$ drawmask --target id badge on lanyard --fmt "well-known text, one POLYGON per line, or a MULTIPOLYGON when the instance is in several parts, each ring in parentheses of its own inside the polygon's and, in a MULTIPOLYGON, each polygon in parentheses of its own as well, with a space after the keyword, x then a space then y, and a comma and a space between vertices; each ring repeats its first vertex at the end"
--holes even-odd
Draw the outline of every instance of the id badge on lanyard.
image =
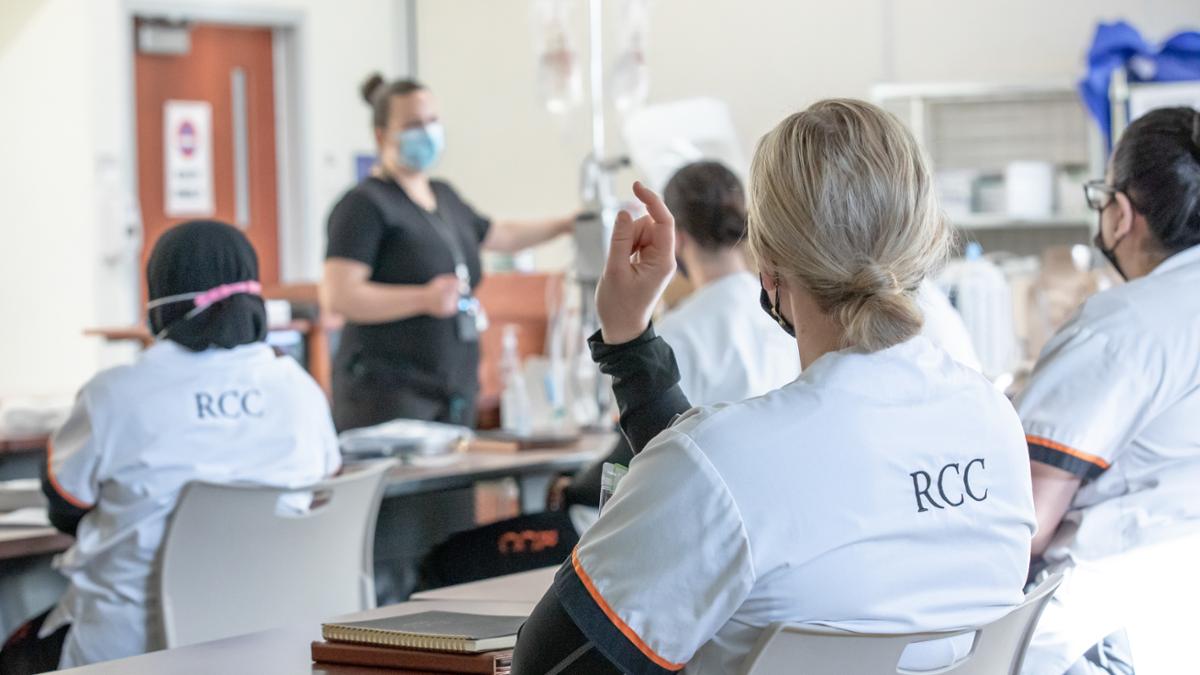
POLYGON ((469 270, 465 264, 457 264, 455 273, 459 280, 459 288, 458 311, 455 317, 457 337, 464 342, 477 342, 481 333, 486 329, 488 324, 486 314, 478 300, 473 294, 470 285, 469 270))
POLYGON ((481 333, 486 329, 488 324, 485 312, 473 293, 469 270, 460 242, 449 229, 449 225, 437 214, 421 210, 427 222, 443 240, 449 249, 455 264, 455 274, 458 279, 458 310, 454 318, 456 337, 463 342, 477 342, 481 333))

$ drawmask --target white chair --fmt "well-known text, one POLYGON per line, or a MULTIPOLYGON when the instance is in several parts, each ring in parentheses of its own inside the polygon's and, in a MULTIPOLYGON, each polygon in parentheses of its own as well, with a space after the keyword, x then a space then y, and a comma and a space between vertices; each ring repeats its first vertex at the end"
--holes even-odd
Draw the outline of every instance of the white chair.
POLYGON ((745 675, 887 675, 921 673, 925 675, 1016 675, 1020 670, 1026 648, 1043 609, 1062 580, 1061 575, 1055 575, 1040 583, 1017 608, 999 619, 979 628, 940 632, 889 635, 854 633, 820 626, 787 624, 773 624, 761 636, 756 647, 747 658, 743 671, 745 675), (905 649, 910 644, 974 634, 974 640, 969 655, 952 664, 935 670, 912 671, 900 668, 898 664, 905 649))
POLYGON ((374 607, 373 550, 374 532, 386 474, 395 461, 389 460, 349 467, 344 474, 307 487, 294 489, 195 482, 186 485, 166 531, 160 554, 157 590, 162 616, 163 641, 168 648, 223 638, 297 622, 321 620, 374 607), (285 504, 307 504, 311 494, 311 506, 306 510, 287 508, 285 504))

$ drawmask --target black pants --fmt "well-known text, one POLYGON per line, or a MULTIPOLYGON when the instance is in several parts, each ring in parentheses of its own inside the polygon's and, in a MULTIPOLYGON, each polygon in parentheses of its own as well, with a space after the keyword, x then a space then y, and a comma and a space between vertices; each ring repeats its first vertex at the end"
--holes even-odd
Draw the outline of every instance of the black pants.
POLYGON ((402 418, 449 423, 473 428, 476 420, 476 396, 474 392, 457 394, 429 391, 430 387, 420 387, 400 381, 393 374, 385 372, 382 366, 371 368, 357 359, 344 362, 340 357, 332 373, 333 414, 335 426, 339 432, 351 429, 366 427, 402 418))
POLYGON ((60 659, 63 645, 70 626, 64 626, 45 638, 38 638, 38 634, 49 614, 49 610, 19 627, 8 639, 0 650, 0 673, 7 675, 31 675, 56 670, 60 659))

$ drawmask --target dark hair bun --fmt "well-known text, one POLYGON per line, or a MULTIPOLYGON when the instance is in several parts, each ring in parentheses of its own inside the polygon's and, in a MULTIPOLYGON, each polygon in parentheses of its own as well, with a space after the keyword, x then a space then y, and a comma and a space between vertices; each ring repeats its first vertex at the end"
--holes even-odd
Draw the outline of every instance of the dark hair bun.
POLYGON ((1132 122, 1122 135, 1114 151, 1111 164, 1114 186, 1127 194, 1137 210, 1144 216, 1154 237, 1168 255, 1200 244, 1200 113, 1189 107, 1172 107, 1153 110, 1132 122))
POLYGON ((366 79, 360 87, 360 92, 364 100, 370 105, 374 105, 378 94, 385 83, 383 76, 379 72, 374 72, 366 79))
POLYGON ((674 174, 664 189, 664 201, 675 217, 677 226, 690 235, 702 249, 716 251, 738 245, 745 237, 747 220, 744 190, 736 174, 718 161, 703 161, 685 165, 674 174))

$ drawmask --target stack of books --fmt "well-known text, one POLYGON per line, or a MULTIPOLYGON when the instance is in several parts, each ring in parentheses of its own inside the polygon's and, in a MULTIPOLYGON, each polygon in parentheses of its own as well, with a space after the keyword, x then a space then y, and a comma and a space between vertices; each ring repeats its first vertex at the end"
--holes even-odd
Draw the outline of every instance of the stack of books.
POLYGON ((394 672, 433 673, 467 673, 483 675, 509 675, 517 632, 527 617, 481 615, 439 611, 429 611, 419 613, 358 622, 322 624, 323 641, 312 643, 312 660, 319 663, 387 668, 394 672))

